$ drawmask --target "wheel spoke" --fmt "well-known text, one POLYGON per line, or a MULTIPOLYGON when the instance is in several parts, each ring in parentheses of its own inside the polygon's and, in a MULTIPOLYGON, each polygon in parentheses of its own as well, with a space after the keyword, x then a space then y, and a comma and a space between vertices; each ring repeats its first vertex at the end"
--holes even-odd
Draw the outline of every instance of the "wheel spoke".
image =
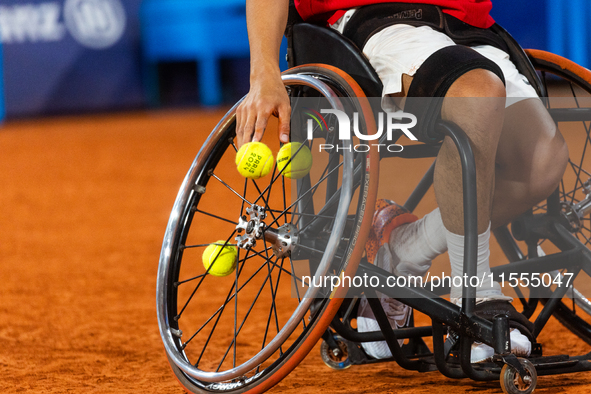
MULTIPOLYGON (((286 190, 285 185, 285 177, 280 178, 282 179, 283 203, 283 212, 286 212, 287 210, 286 190)), ((284 224, 286 224, 288 223, 287 219, 287 215, 284 215, 284 224)))
MULTIPOLYGON (((185 343, 185 345, 189 343, 218 313, 222 311, 226 304, 222 304, 216 311, 213 315, 208 318, 208 319, 185 343)), ((263 263, 240 287, 237 292, 239 293, 251 281, 266 265, 266 263, 263 263)), ((247 258, 243 259, 243 261, 255 257, 259 256, 254 255, 247 258)), ((234 294, 226 301, 232 301, 234 294)))
MULTIPOLYGON (((311 191, 315 191, 318 186, 333 172, 341 167, 342 163, 340 163, 337 167, 327 174, 322 178, 311 188, 305 192, 300 196, 287 208, 288 210, 294 207, 300 200, 308 195, 311 191)), ((271 225, 275 224, 275 222, 273 222, 269 225, 271 225)))
MULTIPOLYGON (((261 350, 263 349, 265 345, 270 323, 270 320, 272 316, 272 312, 274 313, 276 324, 277 329, 277 333, 279 333, 279 327, 277 317, 276 305, 275 300, 276 296, 273 293, 272 287, 271 285, 272 295, 272 300, 270 310, 268 315, 267 322, 263 339, 261 350)), ((275 289, 277 289, 279 284, 281 274, 284 270, 279 270, 279 275, 278 273, 275 289)), ((283 269, 284 259, 282 259, 281 263, 281 267, 283 269)), ((280 345, 280 355, 284 354, 280 345)), ((274 262, 277 263, 278 259, 274 262)))
MULTIPOLYGON (((247 312, 238 329, 236 334, 233 339, 231 344, 227 349, 216 371, 217 372, 223 363, 228 353, 232 347, 236 339, 249 316, 254 306, 260 295, 265 287, 266 283, 270 279, 274 266, 270 273, 266 276, 264 281, 256 295, 247 312)), ((217 320, 216 323, 217 325, 217 320)), ((209 342, 209 337, 208 340, 209 342)))
MULTIPOLYGON (((329 161, 323 171, 320 178, 323 179, 325 178, 325 175, 328 170, 331 166, 332 165, 334 165, 333 160, 334 159, 339 157, 337 155, 333 155, 329 160, 329 161)), ((297 227, 302 217, 302 216, 298 217, 296 223, 293 223, 293 219, 294 217, 292 215, 292 224, 293 224, 297 227)), ((309 198, 306 204, 303 209, 304 212, 307 208, 308 208, 310 203, 313 199, 309 198)), ((316 190, 315 188, 313 192, 312 191, 312 196, 313 196, 316 190)), ((304 213, 301 214, 304 215, 304 213)))
POLYGON ((197 209, 195 211, 220 220, 235 225, 235 227, 239 223, 222 217, 208 212, 197 209))
MULTIPOLYGON (((217 255, 215 256, 213 261, 206 270, 205 275, 200 278, 199 282, 195 287, 189 298, 186 302, 181 310, 175 317, 176 320, 180 319, 181 316, 184 311, 194 296, 199 287, 200 287, 206 276, 209 272, 212 267, 223 249, 224 248, 220 248, 217 255)), ((233 237, 236 232, 237 231, 233 231, 229 238, 225 242, 224 246, 228 244, 229 240, 233 237)))
MULTIPOLYGON (((216 321, 215 321, 208 337, 204 345, 200 355, 197 361, 194 365, 197 367, 202 358, 214 332, 225 309, 226 305, 227 305, 232 294, 234 289, 234 284, 233 284, 222 306, 221 310, 217 315, 216 321)), ((239 276, 242 270, 242 267, 244 267, 244 264, 243 264, 238 275, 239 276)))
MULTIPOLYGON (((235 290, 234 295, 234 338, 236 338, 237 334, 237 325, 238 295, 238 270, 235 270, 236 273, 234 287, 235 290)), ((233 354, 233 368, 237 367, 236 366, 236 352, 237 354, 236 343, 238 341, 234 341, 233 354)), ((238 253, 237 258, 239 259, 240 254, 240 250, 238 250, 238 253)))
MULTIPOLYGON (((272 176, 271 180, 269 184, 255 201, 255 203, 260 199, 261 199, 265 192, 270 193, 270 190, 280 176, 282 176, 284 171, 291 162, 292 158, 290 156, 290 158, 284 166, 281 171, 278 172, 276 176, 272 176)), ((301 150, 304 145, 303 143, 298 149, 292 156, 294 156, 301 150)), ((274 168, 273 174, 275 174, 276 165, 274 168)))
MULTIPOLYGON (((273 289, 273 284, 271 279, 269 282, 271 293, 271 309, 273 313, 275 321, 277 333, 278 334, 280 330, 279 327, 279 323, 277 314, 276 299, 276 294, 283 269, 279 269, 275 286, 273 289)), ((276 257, 274 263, 275 267, 280 257, 276 257)), ((283 268, 283 264, 284 260, 282 258, 280 268, 283 268)), ((266 264, 269 270, 269 274, 271 273, 269 264, 266 264)), ((283 352, 281 346, 280 347, 280 356, 283 352)), ((269 262, 269 259, 266 261, 269 262)))
POLYGON ((237 192, 229 185, 215 174, 212 174, 213 177, 221 183, 232 192, 237 196, 244 202, 250 205, 253 205, 249 201, 237 192))

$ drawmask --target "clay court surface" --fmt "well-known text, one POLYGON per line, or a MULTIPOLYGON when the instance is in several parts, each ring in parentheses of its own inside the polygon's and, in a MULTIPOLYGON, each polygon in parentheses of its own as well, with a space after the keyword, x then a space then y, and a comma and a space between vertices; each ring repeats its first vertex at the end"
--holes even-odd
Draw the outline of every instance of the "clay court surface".
MULTIPOLYGON (((184 110, 125 114, 85 116, 9 122, 0 127, 0 392, 63 393, 182 393, 169 368, 157 328, 155 306, 156 273, 162 239, 171 208, 182 180, 200 146, 222 115, 223 111, 184 110)), ((271 391, 277 393, 448 393, 500 393, 499 384, 449 380, 436 372, 424 374, 406 371, 392 363, 353 367, 344 371, 332 371, 322 364, 317 346, 297 369, 271 391)), ((591 349, 552 320, 540 338, 547 354, 584 354, 591 349)), ((591 393, 591 372, 539 378, 536 393, 591 393)), ((402 170, 413 180, 424 167, 425 162, 402 170)), ((392 190, 380 189, 380 197, 397 198, 392 190)), ((397 192, 406 193, 409 186, 397 185, 397 192)), ((499 252, 493 248, 493 262, 499 252)))

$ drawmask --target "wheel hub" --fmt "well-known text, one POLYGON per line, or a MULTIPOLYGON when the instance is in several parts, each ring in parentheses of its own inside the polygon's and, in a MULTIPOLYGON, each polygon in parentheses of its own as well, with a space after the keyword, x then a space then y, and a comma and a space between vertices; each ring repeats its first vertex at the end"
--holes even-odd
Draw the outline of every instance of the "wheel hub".
POLYGON ((266 236, 265 238, 272 242, 272 247, 273 251, 276 256, 281 257, 291 255, 292 251, 294 250, 298 240, 297 229, 294 225, 288 223, 283 225, 277 229, 276 234, 276 239, 273 233, 276 233, 273 231, 269 231, 269 235, 265 232, 266 236))
POLYGON ((253 248, 256 244, 256 240, 262 238, 266 225, 263 220, 266 218, 266 213, 264 208, 255 204, 246 208, 246 213, 250 216, 250 220, 245 216, 240 217, 236 229, 239 234, 236 238, 238 248, 246 249, 253 248))
POLYGON ((571 231, 575 232, 579 230, 581 226, 581 220, 587 215, 591 212, 591 178, 584 183, 583 182, 582 188, 586 195, 584 199, 576 203, 566 202, 568 201, 561 202, 561 207, 564 217, 568 220, 571 227, 571 231))
POLYGON ((250 217, 244 216, 240 217, 236 229, 239 234, 236 238, 238 248, 246 249, 253 248, 256 244, 257 240, 264 239, 271 247, 275 256, 282 257, 290 255, 297 245, 298 235, 296 226, 289 223, 283 225, 276 229, 267 226, 263 220, 267 217, 264 207, 253 204, 251 207, 246 208, 246 212, 250 217))

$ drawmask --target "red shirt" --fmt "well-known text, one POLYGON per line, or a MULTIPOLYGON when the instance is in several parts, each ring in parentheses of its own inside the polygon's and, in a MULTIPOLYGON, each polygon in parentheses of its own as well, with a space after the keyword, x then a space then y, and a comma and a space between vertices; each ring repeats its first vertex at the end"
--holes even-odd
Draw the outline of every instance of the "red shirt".
POLYGON ((444 12, 453 16, 470 25, 481 28, 488 28, 495 22, 489 14, 492 8, 492 4, 491 0, 405 0, 401 1, 391 0, 295 0, 295 4, 298 12, 304 20, 325 21, 331 24, 337 21, 348 9, 365 5, 388 2, 396 2, 426 4, 430 4, 440 6, 444 12))

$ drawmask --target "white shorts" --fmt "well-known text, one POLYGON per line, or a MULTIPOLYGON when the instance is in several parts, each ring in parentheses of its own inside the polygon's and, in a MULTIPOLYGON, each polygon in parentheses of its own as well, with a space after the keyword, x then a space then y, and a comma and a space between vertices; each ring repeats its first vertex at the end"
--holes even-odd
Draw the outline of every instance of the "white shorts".
MULTIPOLYGON (((397 24, 385 28, 371 37, 363 48, 363 52, 379 76, 383 84, 382 96, 402 92, 402 74, 412 76, 427 58, 440 49, 456 44, 448 36, 427 26, 418 27, 402 24, 397 24)), ((538 95, 525 76, 521 74, 510 60, 507 53, 495 47, 488 45, 479 45, 472 48, 498 65, 502 71, 505 79, 507 100, 506 106, 527 98, 537 98, 538 95)), ((350 10, 331 27, 341 32, 355 10, 350 10)))

